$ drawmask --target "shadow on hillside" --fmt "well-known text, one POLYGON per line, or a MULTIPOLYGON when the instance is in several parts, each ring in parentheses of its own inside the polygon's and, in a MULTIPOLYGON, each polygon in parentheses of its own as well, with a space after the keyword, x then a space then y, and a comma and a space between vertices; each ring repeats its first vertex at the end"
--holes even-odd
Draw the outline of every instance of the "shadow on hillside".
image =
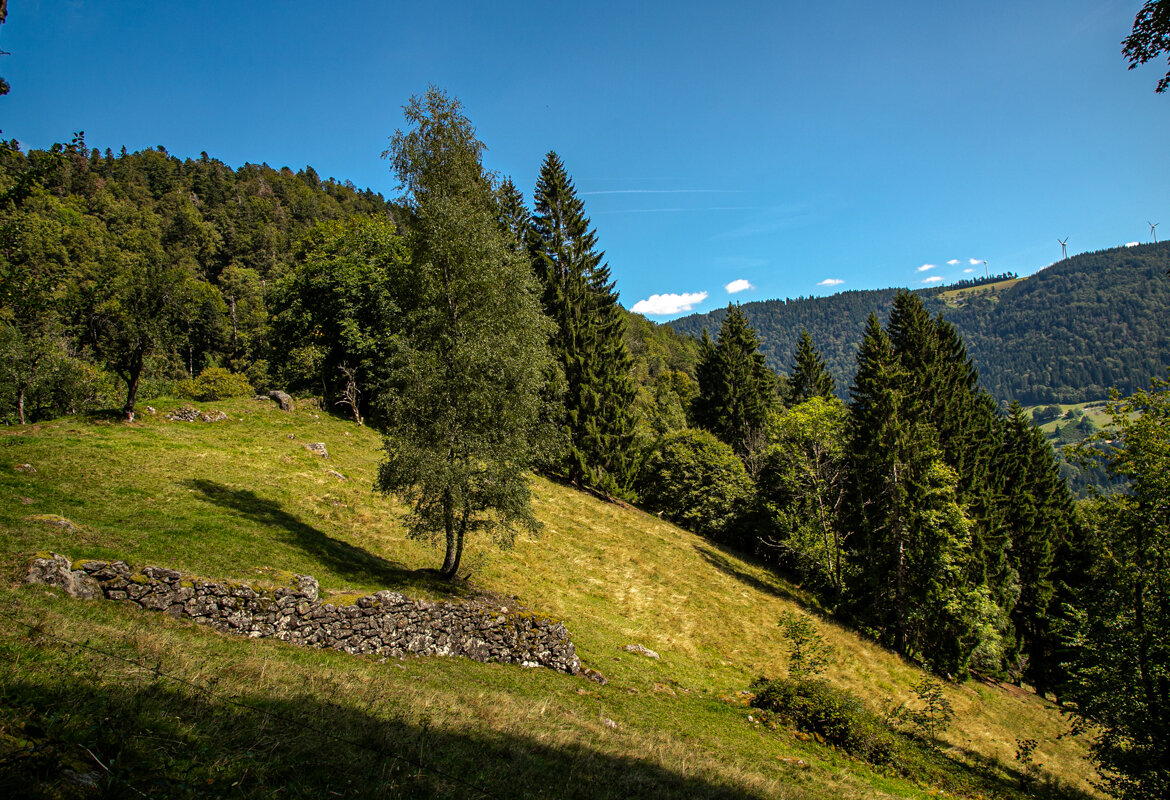
POLYGON ((325 700, 315 694, 283 699, 245 692, 228 700, 147 674, 116 685, 95 686, 85 676, 58 676, 48 685, 28 679, 13 680, 6 688, 7 708, 0 708, 0 720, 14 715, 23 721, 22 734, 36 745, 26 757, 0 762, 0 797, 89 797, 75 785, 79 773, 94 784, 92 797, 253 797, 446 798, 690 798, 728 800, 758 797, 744 789, 713 785, 640 759, 610 755, 582 745, 559 747, 528 738, 447 732, 433 728, 426 714, 404 718, 385 701, 395 696, 390 680, 404 680, 405 674, 367 685, 372 697, 325 700))
POLYGON ((285 511, 280 505, 245 489, 235 489, 202 479, 193 479, 182 482, 185 486, 198 492, 208 501, 216 505, 236 512, 253 521, 278 528, 288 533, 295 545, 345 578, 395 589, 422 589, 444 595, 459 595, 465 592, 464 585, 441 579, 434 570, 411 570, 400 564, 377 556, 362 548, 334 538, 285 511))
POLYGON ((705 543, 692 545, 702 558, 717 569, 758 591, 799 604, 803 607, 808 605, 807 598, 802 597, 783 586, 762 580, 739 568, 729 555, 738 560, 743 558, 742 554, 714 543, 705 543))

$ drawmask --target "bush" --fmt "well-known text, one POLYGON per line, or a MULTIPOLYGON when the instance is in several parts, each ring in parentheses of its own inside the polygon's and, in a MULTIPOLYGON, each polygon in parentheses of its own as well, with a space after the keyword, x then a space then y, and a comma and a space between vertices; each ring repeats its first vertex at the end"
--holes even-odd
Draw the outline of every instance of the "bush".
POLYGON ((730 446, 722 442, 709 432, 693 429, 686 429, 662 436, 645 461, 637 488, 645 506, 681 526, 698 533, 721 539, 731 539, 751 503, 753 485, 742 463, 730 446))
POLYGON ((859 698, 820 679, 791 679, 770 680, 760 679, 753 684, 752 706, 775 714, 801 731, 812 734, 852 755, 878 765, 894 764, 897 744, 894 734, 887 729, 881 721, 859 698))
POLYGON ((202 371, 197 378, 182 381, 175 387, 175 396, 200 401, 212 401, 252 395, 254 391, 247 377, 219 367, 208 367, 202 371))

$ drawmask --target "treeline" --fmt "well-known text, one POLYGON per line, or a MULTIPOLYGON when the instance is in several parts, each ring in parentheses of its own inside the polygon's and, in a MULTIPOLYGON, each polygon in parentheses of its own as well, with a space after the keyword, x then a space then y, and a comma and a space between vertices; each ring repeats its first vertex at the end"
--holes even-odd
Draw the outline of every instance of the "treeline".
POLYGON ((1059 574, 1081 540, 1072 500, 1050 445, 1017 403, 1005 416, 979 384, 977 371, 956 328, 940 316, 932 316, 918 294, 896 293, 886 327, 870 312, 847 404, 838 398, 838 387, 808 332, 802 330, 785 388, 765 365, 757 336, 741 308, 729 307, 715 341, 705 336, 691 421, 698 429, 667 434, 651 454, 643 473, 645 501, 658 510, 738 547, 752 550, 794 574, 881 642, 943 674, 964 675, 968 668, 1019 677, 1044 691, 1061 682, 1052 620, 1059 612, 1058 586, 1081 584, 1081 576, 1059 574))
MULTIPOLYGON (((1112 387, 1127 395, 1145 386, 1146 380, 1170 367, 1170 336, 1164 315, 1170 299, 1170 243, 1161 243, 1080 254, 1040 271, 1003 291, 968 293, 959 308, 948 308, 940 294, 954 287, 916 290, 930 313, 944 312, 966 341, 985 388, 1002 404, 1015 400, 1025 405, 1084 402, 1104 399, 1112 387)), ((829 297, 763 301, 743 305, 743 311, 761 336, 763 353, 772 369, 783 370, 793 357, 801 327, 811 332, 840 388, 850 385, 856 365, 855 356, 862 339, 866 315, 873 310, 883 322, 888 317, 896 289, 845 292, 829 297)), ((717 329, 723 310, 681 318, 669 323, 675 330, 698 337, 703 328, 717 329)))
POLYGON ((729 545, 755 552, 815 591, 826 607, 888 647, 942 675, 962 678, 971 670, 1029 684, 1042 694, 1053 693, 1093 736, 1092 752, 1101 770, 1101 786, 1122 798, 1164 797, 1170 761, 1170 611, 1165 602, 1170 585, 1170 504, 1170 385, 1155 378, 1150 389, 1108 404, 1113 425, 1069 445, 1084 468, 1096 470, 1119 491, 1076 506, 1054 450, 1030 416, 1014 401, 1005 413, 980 384, 978 372, 955 325, 930 312, 918 293, 896 293, 886 325, 869 314, 846 403, 807 330, 801 331, 786 385, 766 368, 757 337, 741 308, 728 307, 714 342, 704 333, 691 428, 663 435, 646 460, 639 486, 644 504, 661 514, 729 545))
POLYGON ((0 419, 30 421, 91 407, 109 406, 119 394, 125 411, 132 413, 143 378, 171 387, 177 379, 195 377, 210 365, 243 374, 260 388, 277 379, 288 365, 274 365, 271 304, 274 290, 297 258, 297 245, 316 223, 364 214, 386 215, 391 209, 380 195, 329 179, 322 181, 310 167, 297 173, 249 163, 235 170, 205 154, 198 160, 179 160, 161 148, 134 153, 90 150, 80 134, 69 144, 23 154, 15 141, 0 145, 0 387, 0 419))
MULTIPOLYGON (((197 159, 178 159, 161 147, 132 153, 89 148, 80 133, 70 143, 24 153, 15 141, 0 144, 0 421, 30 422, 82 410, 118 406, 131 411, 138 398, 185 392, 191 396, 283 388, 316 395, 361 418, 377 415, 377 362, 383 356, 370 333, 385 323, 384 295, 369 289, 384 285, 377 260, 324 267, 327 253, 348 236, 385 235, 386 250, 407 258, 401 233, 406 211, 375 192, 333 179, 321 179, 311 166, 297 171, 252 163, 233 169, 204 153, 197 159), (379 220, 378 235, 358 219, 379 220)), ((697 343, 620 310, 628 322, 624 342, 633 355, 639 419, 648 418, 657 404, 668 417, 682 407, 662 387, 669 385, 689 398, 697 343)))

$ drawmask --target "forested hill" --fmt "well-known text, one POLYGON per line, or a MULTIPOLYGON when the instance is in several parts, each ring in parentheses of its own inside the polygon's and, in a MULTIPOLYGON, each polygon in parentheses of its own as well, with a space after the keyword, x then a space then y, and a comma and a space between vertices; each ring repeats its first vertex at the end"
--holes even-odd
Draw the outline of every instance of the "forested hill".
MULTIPOLYGON (((985 386, 998 400, 1016 399, 1025 404, 1082 402, 1103 398, 1115 386, 1125 395, 1145 386, 1151 377, 1165 375, 1170 359, 1170 242, 1081 254, 1062 261, 1021 280, 988 285, 987 290, 965 292, 958 301, 943 287, 917 291, 928 308, 955 323, 965 340, 985 386)), ((790 369, 801 328, 807 328, 843 393, 850 384, 867 315, 873 310, 884 323, 897 290, 848 291, 828 297, 762 301, 741 306, 762 340, 762 349, 771 367, 785 373, 790 369)), ((722 310, 693 315, 668 323, 677 331, 698 336, 704 327, 714 336, 726 311, 722 310)))

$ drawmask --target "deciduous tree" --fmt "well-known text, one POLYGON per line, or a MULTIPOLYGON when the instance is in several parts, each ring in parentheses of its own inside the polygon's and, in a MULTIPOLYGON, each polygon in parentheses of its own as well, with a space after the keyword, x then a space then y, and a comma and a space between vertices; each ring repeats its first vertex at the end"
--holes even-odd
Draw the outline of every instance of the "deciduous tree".
POLYGON ((446 549, 441 574, 455 578, 468 533, 487 530, 506 543, 518 528, 537 529, 530 502, 530 470, 542 440, 540 428, 541 390, 552 361, 547 346, 551 326, 541 311, 529 261, 513 249, 499 224, 493 187, 480 162, 483 146, 457 100, 432 86, 423 97, 413 97, 404 109, 409 128, 395 132, 386 154, 407 193, 405 197, 412 219, 409 234, 413 260, 402 280, 405 318, 398 353, 391 367, 385 396, 388 412, 378 487, 409 502, 408 530, 413 536, 442 536, 446 549))

